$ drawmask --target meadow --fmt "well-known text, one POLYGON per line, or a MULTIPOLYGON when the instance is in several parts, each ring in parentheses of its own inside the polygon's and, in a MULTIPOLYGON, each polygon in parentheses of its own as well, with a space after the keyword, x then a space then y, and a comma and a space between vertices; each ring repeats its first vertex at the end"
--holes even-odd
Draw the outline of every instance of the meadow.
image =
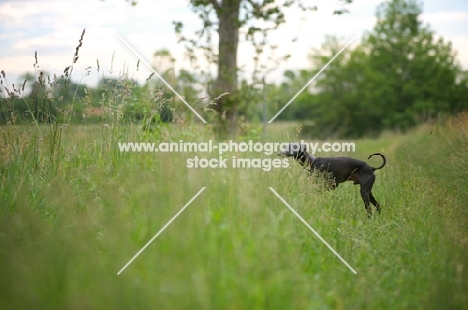
MULTIPOLYGON (((382 206, 382 213, 368 219, 357 187, 350 183, 341 185, 334 191, 323 191, 319 181, 310 179, 301 167, 291 160, 289 167, 264 171, 260 169, 188 169, 185 161, 197 154, 171 153, 122 153, 117 146, 117 142, 205 141, 212 138, 210 129, 199 125, 169 125, 152 132, 142 131, 140 126, 56 125, 5 126, 1 128, 0 145, 0 308, 5 309, 468 309, 468 176, 468 117, 462 115, 452 119, 428 123, 406 134, 386 133, 378 139, 356 140, 356 153, 346 155, 362 159, 375 152, 383 152, 387 157, 387 166, 378 172, 373 193, 382 206), (352 273, 268 188, 275 189, 358 273, 352 273), (203 187, 207 188, 118 276, 119 270, 203 187)), ((267 140, 297 141, 295 125, 273 124, 267 128, 267 140)), ((253 157, 259 154, 232 154, 228 156, 253 157)), ((381 162, 376 159, 370 164, 377 166, 381 162)))

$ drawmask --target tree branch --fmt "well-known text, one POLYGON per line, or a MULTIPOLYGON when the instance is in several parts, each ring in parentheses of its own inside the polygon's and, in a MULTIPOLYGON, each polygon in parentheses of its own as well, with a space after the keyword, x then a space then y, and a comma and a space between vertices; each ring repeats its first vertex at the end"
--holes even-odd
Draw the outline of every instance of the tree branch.
POLYGON ((212 5, 217 13, 218 11, 219 13, 220 7, 221 9, 221 4, 216 0, 209 0, 209 1, 212 5))

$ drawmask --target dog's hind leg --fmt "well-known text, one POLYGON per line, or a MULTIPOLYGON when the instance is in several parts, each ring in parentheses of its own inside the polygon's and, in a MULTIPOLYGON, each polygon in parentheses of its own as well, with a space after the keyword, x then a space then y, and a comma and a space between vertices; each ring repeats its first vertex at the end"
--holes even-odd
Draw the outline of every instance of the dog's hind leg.
POLYGON ((376 202, 375 198, 372 196, 371 191, 373 184, 375 180, 375 176, 372 176, 364 180, 360 179, 361 184, 360 182, 361 188, 360 187, 361 196, 362 198, 369 218, 371 217, 372 213, 370 205, 371 199, 373 204, 374 204, 374 200, 376 202))
POLYGON ((381 213, 379 212, 381 212, 381 208, 379 203, 377 202, 372 193, 371 191, 370 193, 370 197, 369 195, 370 201, 376 208, 377 212, 381 213))
POLYGON ((365 208, 367 212, 369 218, 370 218, 372 214, 371 210, 370 203, 369 191, 366 189, 362 187, 361 188, 361 196, 364 202, 365 208))

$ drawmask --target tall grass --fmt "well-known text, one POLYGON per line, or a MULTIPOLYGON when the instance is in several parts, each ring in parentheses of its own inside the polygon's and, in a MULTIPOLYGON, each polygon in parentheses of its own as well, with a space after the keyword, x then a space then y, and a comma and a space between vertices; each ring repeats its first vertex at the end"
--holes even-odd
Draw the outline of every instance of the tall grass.
MULTIPOLYGON (((0 233, 1 255, 0 308, 107 308, 306 309, 391 309, 466 308, 467 268, 466 225, 465 201, 429 171, 444 170, 461 161, 449 161, 442 165, 412 160, 413 148, 428 148, 420 132, 406 138, 411 147, 398 147, 395 155, 389 154, 389 165, 379 172, 374 194, 383 207, 382 214, 368 221, 357 187, 346 183, 333 192, 321 191, 293 161, 290 168, 266 172, 260 169, 186 169, 184 160, 196 154, 118 153, 117 141, 155 140, 166 141, 188 136, 188 128, 167 127, 166 131, 145 135, 138 126, 79 126, 59 127, 61 140, 58 151, 49 149, 48 132, 41 126, 29 127, 6 127, 2 138, 16 143, 2 144, 2 155, 9 159, 2 165, 0 233), (269 191, 271 185, 359 273, 354 275, 269 191), (206 189, 119 277, 116 273, 173 217, 204 185, 206 189), (52 166, 48 159, 53 153, 57 158, 52 166)), ((373 152, 375 143, 368 141, 357 145, 363 153, 373 152)), ((465 144, 444 136, 441 140, 453 144, 461 152, 465 144)), ((393 147, 390 137, 387 143, 377 142, 383 152, 393 147)), ((203 131, 198 131, 198 139, 209 138, 203 131)), ((244 154, 227 154, 241 156, 259 156, 244 154)))

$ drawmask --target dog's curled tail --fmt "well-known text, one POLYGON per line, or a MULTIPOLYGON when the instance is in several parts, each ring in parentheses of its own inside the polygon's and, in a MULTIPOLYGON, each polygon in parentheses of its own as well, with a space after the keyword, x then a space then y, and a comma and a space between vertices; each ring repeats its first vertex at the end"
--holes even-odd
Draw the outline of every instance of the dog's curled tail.
POLYGON ((372 168, 374 171, 380 169, 382 169, 386 164, 386 158, 383 154, 379 153, 374 153, 370 155, 369 156, 368 158, 369 160, 372 156, 377 155, 381 156, 383 160, 383 162, 381 166, 376 168, 372 167, 372 168))

